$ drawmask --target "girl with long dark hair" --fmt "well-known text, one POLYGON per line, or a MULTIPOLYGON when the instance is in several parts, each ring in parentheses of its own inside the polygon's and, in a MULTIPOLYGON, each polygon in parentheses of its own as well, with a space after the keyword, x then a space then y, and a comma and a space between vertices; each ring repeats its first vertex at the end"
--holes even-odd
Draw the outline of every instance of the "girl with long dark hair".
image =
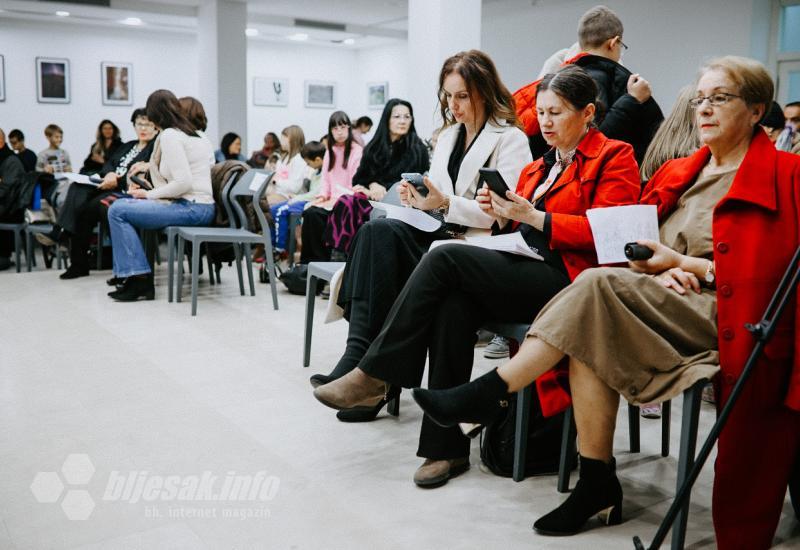
POLYGON ((245 157, 241 154, 242 145, 242 141, 240 136, 232 132, 228 132, 223 137, 221 141, 221 147, 215 153, 215 161, 219 163, 228 160, 235 160, 243 162, 245 161, 245 157))
POLYGON ((120 130, 111 120, 105 119, 99 125, 96 134, 96 139, 91 148, 89 154, 85 160, 80 172, 82 174, 92 175, 101 171, 105 163, 122 143, 120 136, 120 130))

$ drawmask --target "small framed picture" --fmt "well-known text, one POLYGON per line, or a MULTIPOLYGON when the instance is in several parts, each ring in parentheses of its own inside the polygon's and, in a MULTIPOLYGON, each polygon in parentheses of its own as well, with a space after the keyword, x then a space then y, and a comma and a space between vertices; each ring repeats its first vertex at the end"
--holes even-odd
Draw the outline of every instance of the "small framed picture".
POLYGON ((385 105, 387 101, 389 92, 389 86, 388 82, 373 82, 367 84, 367 98, 368 108, 373 109, 382 109, 385 105))
POLYGON ((318 108, 335 108, 336 104, 336 84, 332 82, 314 81, 305 81, 305 92, 304 96, 305 100, 305 107, 318 108))
POLYGON ((132 81, 132 63, 108 62, 101 62, 102 101, 103 105, 120 106, 129 106, 133 105, 132 81))
POLYGON ((253 104, 257 106, 288 106, 289 96, 289 80, 285 78, 261 77, 254 77, 253 82, 253 104))
POLYGON ((70 103, 70 72, 68 59, 59 58, 37 57, 36 60, 37 84, 37 100, 41 103, 70 103))
POLYGON ((5 77, 4 56, 0 54, 0 101, 5 101, 5 77))

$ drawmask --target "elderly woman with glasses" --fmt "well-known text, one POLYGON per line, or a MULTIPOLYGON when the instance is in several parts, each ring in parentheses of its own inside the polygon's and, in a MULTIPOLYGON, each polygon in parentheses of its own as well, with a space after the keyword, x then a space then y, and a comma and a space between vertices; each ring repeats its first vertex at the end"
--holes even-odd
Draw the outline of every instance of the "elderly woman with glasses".
MULTIPOLYGON (((649 260, 631 262, 630 268, 598 268, 585 271, 540 312, 518 354, 510 362, 472 382, 447 391, 414 390, 416 399, 433 420, 445 426, 463 422, 491 422, 510 392, 518 391, 568 357, 571 393, 580 444, 581 474, 575 490, 560 507, 535 522, 534 529, 542 535, 576 534, 591 516, 604 512, 609 523, 621 522, 622 488, 616 476, 612 445, 620 394, 634 404, 663 401, 676 396, 700 379, 715 376, 719 408, 725 405, 755 343, 743 324, 759 320, 800 240, 800 157, 777 151, 758 124, 774 94, 773 82, 764 67, 751 59, 730 56, 713 60, 702 70, 692 102, 702 148, 689 157, 668 162, 651 178, 640 202, 658 206, 661 242, 639 241, 655 252, 649 260)), ((713 492, 713 513, 718 549, 768 549, 779 520, 787 486, 800 457, 800 308, 795 301, 782 318, 720 436, 713 492)))

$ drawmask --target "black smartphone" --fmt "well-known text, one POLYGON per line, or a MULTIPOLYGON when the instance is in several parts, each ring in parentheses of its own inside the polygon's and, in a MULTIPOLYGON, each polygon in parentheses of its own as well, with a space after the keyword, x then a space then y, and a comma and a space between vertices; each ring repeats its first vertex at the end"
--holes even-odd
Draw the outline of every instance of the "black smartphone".
POLYGON ((500 173, 495 168, 480 168, 479 170, 481 182, 486 182, 490 189, 504 199, 506 198, 506 192, 509 188, 500 173))
POLYGON ((137 176, 132 175, 128 177, 132 182, 136 183, 138 186, 144 190, 150 190, 154 187, 146 180, 137 176))
POLYGON ((401 178, 406 181, 413 185, 419 194, 424 197, 428 194, 429 190, 425 185, 423 181, 423 175, 419 173, 402 173, 401 178))

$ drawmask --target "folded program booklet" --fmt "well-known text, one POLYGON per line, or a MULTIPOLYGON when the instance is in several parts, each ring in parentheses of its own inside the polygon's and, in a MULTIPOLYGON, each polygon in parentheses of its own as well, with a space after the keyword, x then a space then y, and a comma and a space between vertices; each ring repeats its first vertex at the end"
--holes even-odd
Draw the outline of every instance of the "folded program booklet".
POLYGON ((430 249, 446 244, 462 244, 476 247, 519 255, 533 259, 542 261, 543 257, 539 255, 537 250, 529 246, 519 232, 514 232, 507 234, 490 236, 486 235, 467 237, 463 239, 441 240, 435 241, 431 244, 430 249))

